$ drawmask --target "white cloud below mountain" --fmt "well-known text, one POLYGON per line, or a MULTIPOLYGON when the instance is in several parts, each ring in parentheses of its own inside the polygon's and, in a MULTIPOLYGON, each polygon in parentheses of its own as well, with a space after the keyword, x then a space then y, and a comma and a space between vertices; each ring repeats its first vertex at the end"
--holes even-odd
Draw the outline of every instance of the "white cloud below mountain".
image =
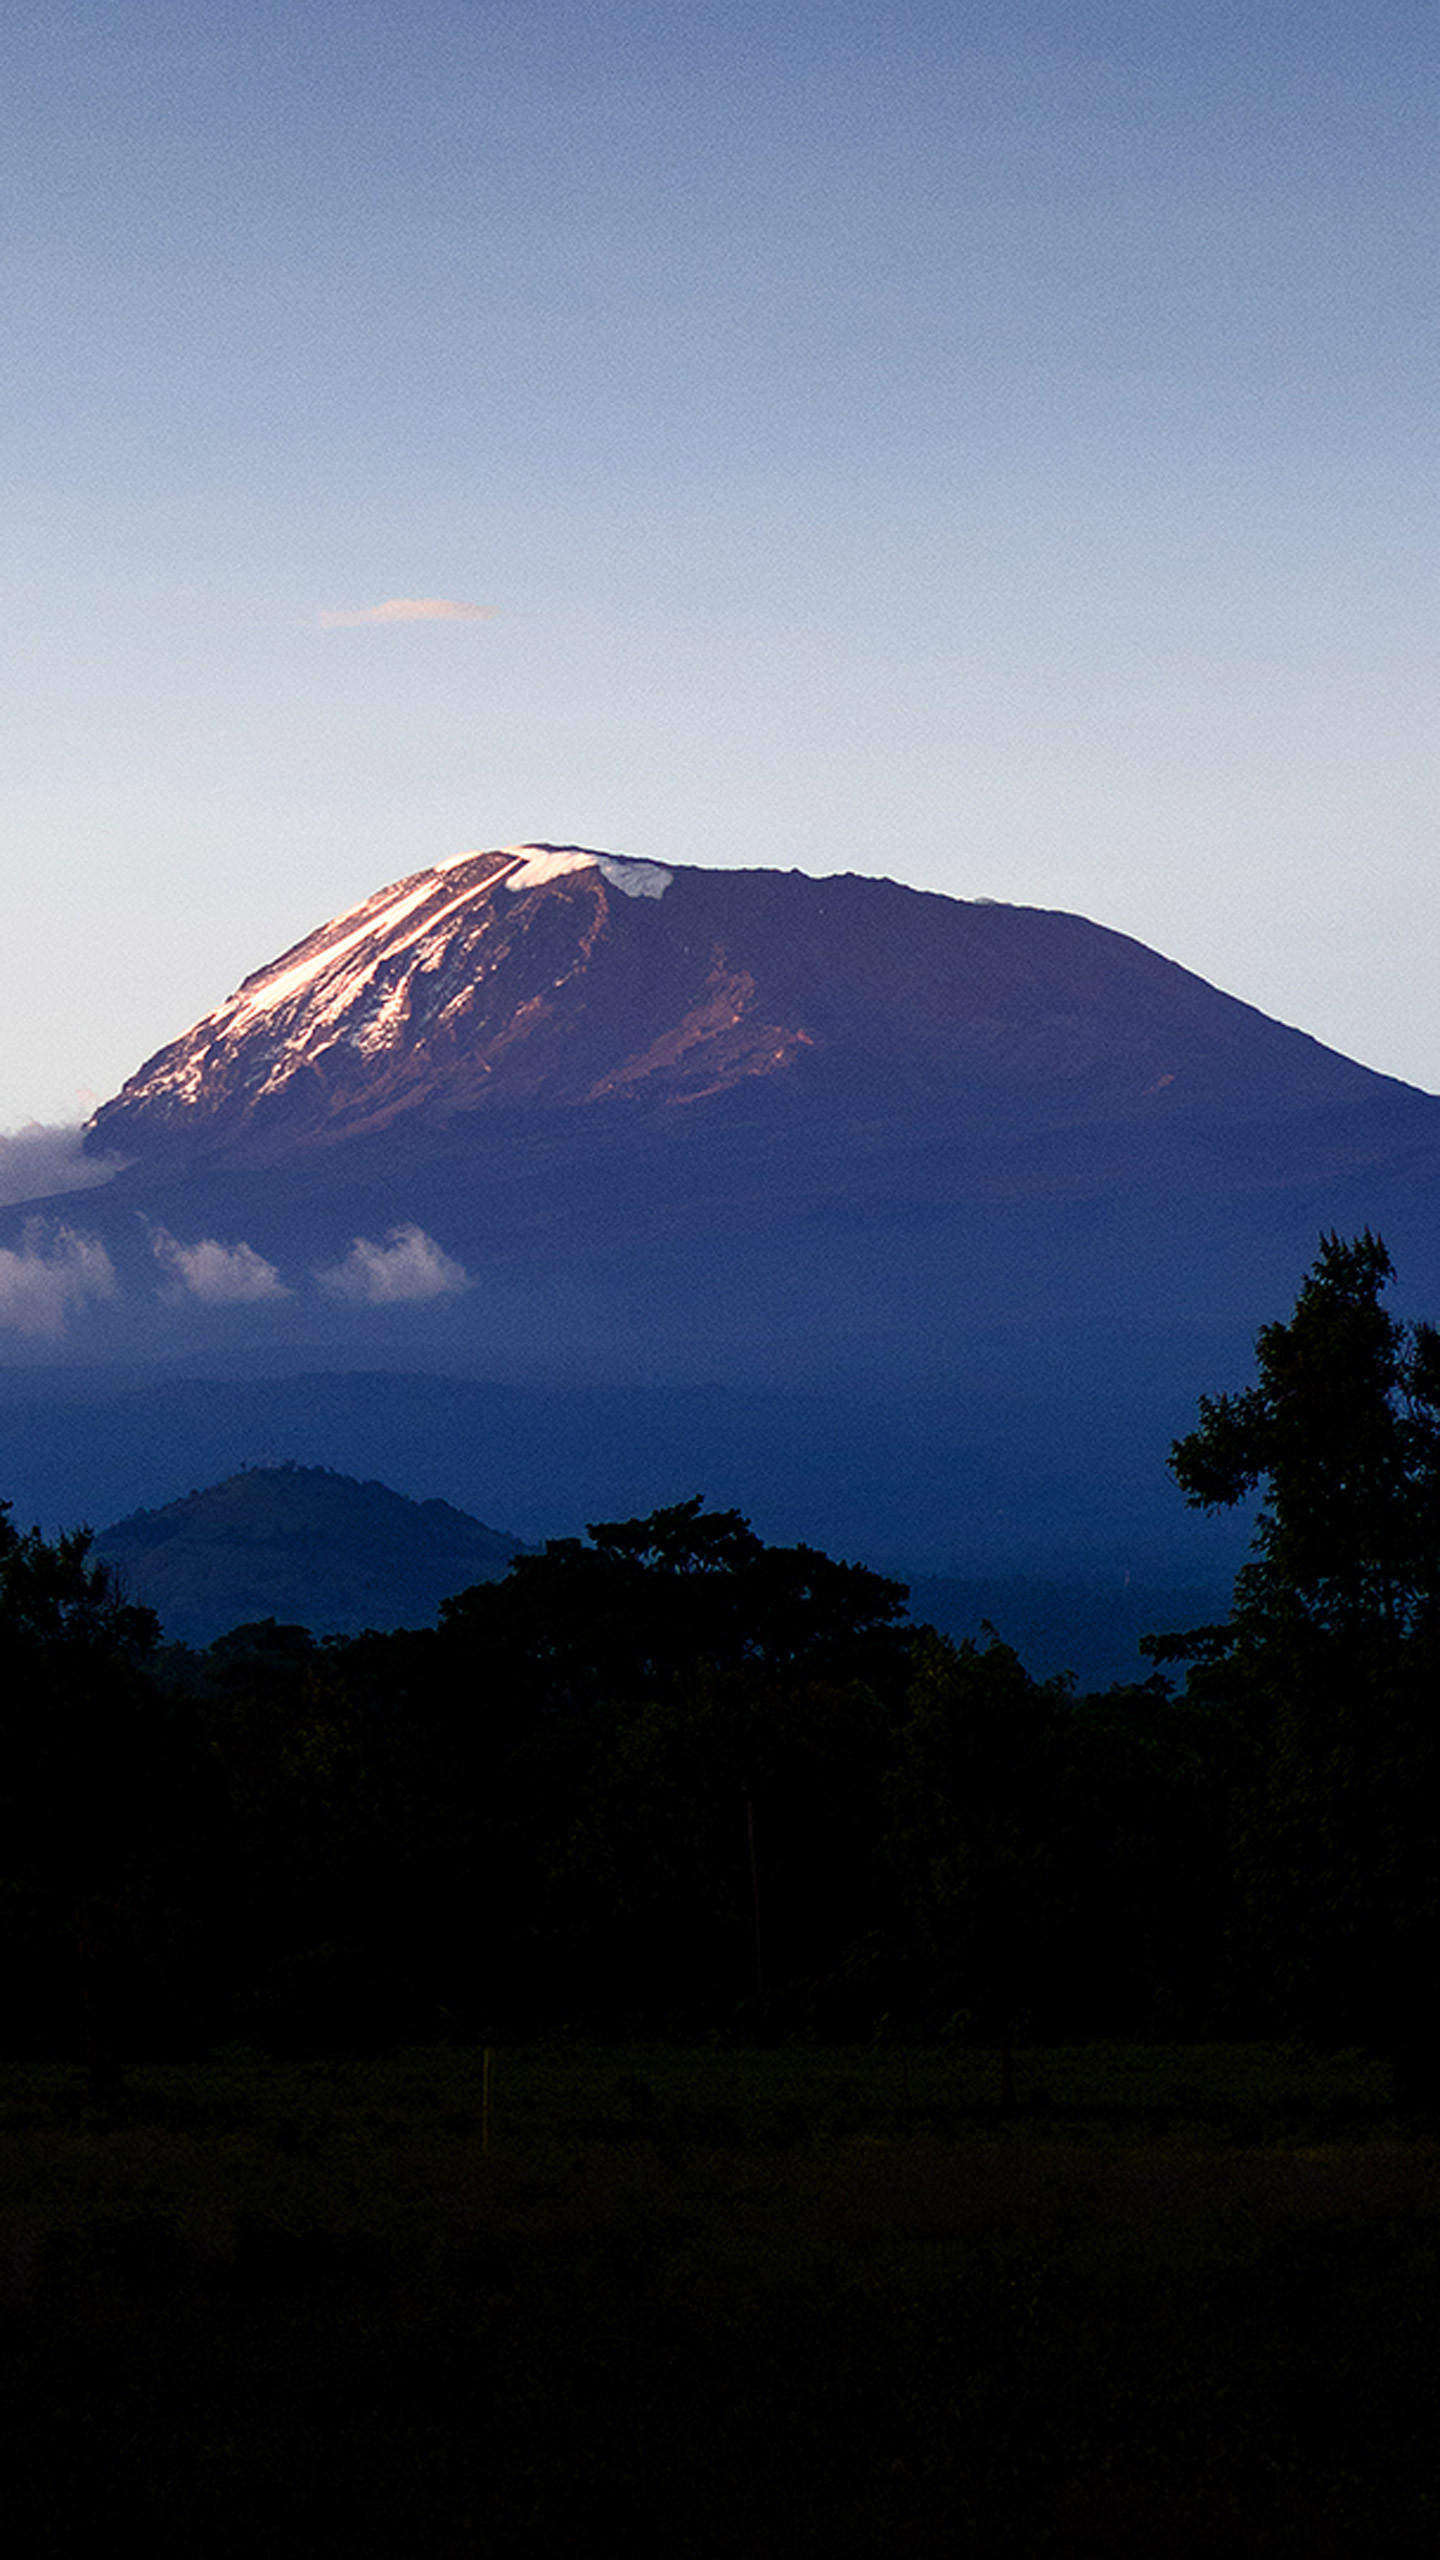
POLYGON ((108 1253, 100 1240, 80 1235, 68 1227, 36 1218, 25 1223, 20 1248, 0 1248, 0 1325, 30 1336, 53 1339, 63 1334, 68 1314, 90 1303, 117 1295, 117 1281, 108 1253))
POLYGON ((0 1207, 97 1187, 112 1179, 121 1168, 122 1159, 87 1157, 80 1152, 84 1133, 81 1125, 30 1123, 16 1130, 0 1133, 0 1207))
POLYGON ((210 1237, 185 1246, 163 1229, 157 1230, 151 1239, 157 1259, 189 1295, 208 1304, 240 1304, 284 1299, 290 1295, 275 1267, 244 1241, 229 1245, 210 1237))
POLYGON ((370 1305, 414 1303, 460 1293, 472 1286, 464 1267, 415 1224, 392 1228, 381 1242, 357 1236, 340 1264, 316 1271, 317 1281, 334 1295, 370 1305))

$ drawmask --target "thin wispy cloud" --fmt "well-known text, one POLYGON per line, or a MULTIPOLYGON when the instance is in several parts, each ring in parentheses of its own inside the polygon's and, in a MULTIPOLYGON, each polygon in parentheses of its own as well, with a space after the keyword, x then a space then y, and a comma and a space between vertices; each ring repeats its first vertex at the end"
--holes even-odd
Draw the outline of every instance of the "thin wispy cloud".
POLYGON ((337 1296, 372 1305, 420 1302, 462 1292, 472 1285, 465 1269, 416 1224, 392 1228, 382 1242, 357 1237, 341 1263, 315 1273, 322 1287, 337 1296))
POLYGON ((204 1238, 190 1245, 182 1244, 164 1229, 156 1230, 151 1239, 156 1258, 178 1283, 180 1289, 202 1302, 212 1304, 256 1303, 287 1298, 290 1294, 274 1266, 244 1241, 229 1246, 213 1238, 204 1238))
POLYGON ((92 1302, 117 1295, 116 1275, 104 1245, 97 1239, 37 1218, 26 1222, 20 1248, 0 1248, 0 1325, 34 1337, 53 1338, 63 1334, 68 1315, 92 1302))
POLYGON ((496 609, 474 603, 444 598, 394 598, 372 606, 351 608, 321 608, 316 615, 316 623, 323 628, 418 622, 447 622, 476 623, 494 618, 496 609))
POLYGON ((15 1131, 0 1133, 0 1206, 91 1188, 110 1181, 121 1168, 123 1160, 117 1157, 85 1157, 81 1152, 84 1129, 77 1125, 29 1123, 15 1131))

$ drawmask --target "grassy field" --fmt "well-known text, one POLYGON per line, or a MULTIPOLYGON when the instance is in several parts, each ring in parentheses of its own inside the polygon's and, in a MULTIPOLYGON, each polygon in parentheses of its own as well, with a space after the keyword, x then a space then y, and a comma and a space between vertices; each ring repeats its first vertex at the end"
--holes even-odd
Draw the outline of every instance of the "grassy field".
POLYGON ((572 2046, 497 2052, 486 2124, 481 2055, 453 2050, 300 2065, 235 2053, 203 2066, 137 2068, 112 2102, 92 2106, 78 2072, 13 2068, 0 2073, 0 2472, 7 2553, 65 2552, 130 2540, 164 2555, 692 2554, 1305 2555, 1426 2553, 1440 2547, 1440 2150, 1390 2114, 1382 2074, 1360 2061, 1311 2061, 1253 2048, 1089 2048, 1022 2055, 1018 2115, 1001 2118, 992 2057, 912 2048, 745 2050, 572 2046))

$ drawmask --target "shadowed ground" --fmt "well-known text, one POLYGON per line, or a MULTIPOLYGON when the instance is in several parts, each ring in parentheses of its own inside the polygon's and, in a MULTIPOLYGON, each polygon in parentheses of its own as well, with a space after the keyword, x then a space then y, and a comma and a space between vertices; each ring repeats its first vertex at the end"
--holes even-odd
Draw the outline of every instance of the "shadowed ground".
POLYGON ((1018 2118, 1000 2119, 989 2056, 886 2048, 863 2052, 553 2048, 495 2057, 487 2128, 480 2055, 468 2051, 294 2066, 235 2055, 211 2066, 139 2070, 109 2112, 89 2111, 75 2073, 16 2069, 4 2075, 0 2226, 10 2549, 39 2551, 128 2536, 157 2554, 579 2552, 605 2545, 656 2553, 1304 2554, 1429 2551, 1435 2526, 1440 2182, 1435 2145, 1389 2115, 1380 2077, 1358 2062, 1309 2063, 1253 2049, 1093 2049, 1025 2057, 1018 2118))

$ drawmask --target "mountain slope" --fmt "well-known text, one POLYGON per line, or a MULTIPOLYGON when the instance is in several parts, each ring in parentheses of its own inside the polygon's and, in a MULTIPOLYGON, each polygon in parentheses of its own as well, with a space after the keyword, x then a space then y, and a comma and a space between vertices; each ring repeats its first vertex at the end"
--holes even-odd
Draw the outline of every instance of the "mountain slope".
POLYGON ((1142 1152, 1198 1120, 1235 1127, 1284 1116, 1404 1114, 1407 1092, 1228 997, 1133 941, 1074 916, 936 897, 881 880, 663 868, 574 848, 524 847, 463 857, 394 883, 250 977, 228 1002, 148 1062, 94 1118, 91 1144, 190 1167, 281 1165, 389 1130, 410 1154, 457 1128, 478 1145, 490 1116, 528 1111, 636 1123, 648 1116, 724 1121, 712 1106, 743 1088, 764 1088, 753 1122, 908 1120, 945 1135, 1129 1125, 1142 1152))
POLYGON ((1070 915, 931 896, 883 879, 661 866, 573 847, 519 846, 417 871, 316 931, 148 1062, 94 1118, 89 1144, 129 1160, 104 1188, 0 1215, 19 1310, 50 1310, 56 1363, 107 1360, 130 1389, 161 1376, 143 1430, 98 1390, 90 1418, 14 1398, 4 1430, 22 1472, 0 1482, 24 1507, 93 1515, 82 1449, 118 1506, 232 1467, 276 1436, 251 1430, 248 1379, 292 1379, 308 1437, 280 1445, 524 1519, 533 1533, 705 1492, 748 1511, 766 1537, 805 1538, 882 1563, 1028 1572, 1039 1547, 1071 1567, 1087 1552, 1185 1577, 1162 1548, 1189 1524, 1164 1465, 1202 1390, 1240 1381, 1257 1325, 1287 1306, 1325 1228, 1383 1232, 1416 1315, 1440 1310, 1440 1101, 1343 1059, 1124 936, 1070 915), (508 1473, 494 1472, 495 1418, 502 1416, 508 1473), (333 1417, 326 1376, 349 1382, 333 1417))
POLYGON ((253 1467, 155 1510, 140 1510, 99 1533, 94 1558, 120 1570, 129 1594, 154 1608, 171 1640, 203 1645, 237 1625, 270 1617, 323 1634, 433 1624, 442 1599, 478 1581, 500 1577, 522 1543, 438 1499, 415 1503, 376 1481, 361 1482, 323 1467, 253 1467))

